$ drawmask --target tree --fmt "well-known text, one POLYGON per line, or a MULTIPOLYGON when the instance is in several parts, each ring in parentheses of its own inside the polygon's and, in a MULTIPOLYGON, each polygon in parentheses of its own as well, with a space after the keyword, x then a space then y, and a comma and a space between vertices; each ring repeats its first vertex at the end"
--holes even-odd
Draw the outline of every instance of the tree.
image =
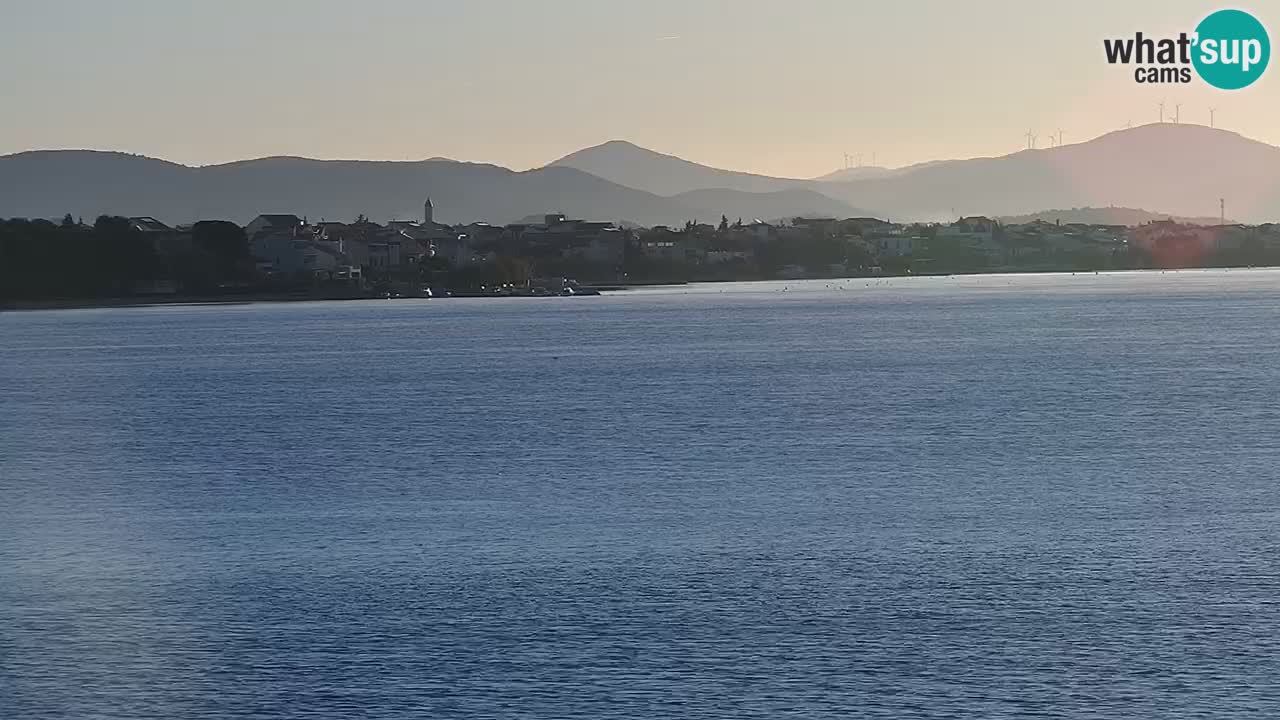
POLYGON ((99 217, 94 226, 94 239, 90 256, 93 260, 95 280, 93 284, 98 292, 122 296, 131 294, 138 283, 153 276, 156 266, 154 247, 125 217, 104 216, 99 217))
POLYGON ((70 213, 64 214, 61 224, 62 227, 67 228, 76 226, 76 221, 70 213))
POLYGON ((197 250, 206 253, 212 265, 213 276, 220 282, 237 279, 250 257, 250 250, 247 237, 243 229, 234 223, 226 221, 199 221, 192 226, 192 242, 197 250))
POLYGON ((718 232, 722 234, 727 233, 729 228, 729 224, 728 220, 726 216, 722 214, 722 218, 718 227, 718 232))

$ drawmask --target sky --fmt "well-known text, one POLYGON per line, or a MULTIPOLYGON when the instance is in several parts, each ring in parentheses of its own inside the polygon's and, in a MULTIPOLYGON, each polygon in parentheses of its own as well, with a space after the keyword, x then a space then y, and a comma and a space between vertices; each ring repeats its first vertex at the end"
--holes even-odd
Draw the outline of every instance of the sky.
MULTIPOLYGON (((1217 126, 1280 145, 1280 70, 1274 67, 1253 87, 1232 93, 1195 85, 1141 86, 1127 69, 1105 64, 1103 38, 1189 31, 1219 5, 1185 0, 891 0, 644 0, 38 0, 0 0, 0 154, 51 148, 119 150, 197 166, 271 155, 392 160, 444 157, 528 169, 588 146, 619 138, 705 164, 778 176, 813 177, 842 167, 845 153, 861 154, 863 163, 896 166, 937 159, 1001 155, 1025 148, 1027 131, 1038 133, 1041 148, 1061 129, 1067 144, 1158 119, 1158 103, 1181 104, 1181 121, 1207 124, 1215 106, 1217 126)), ((1273 28, 1280 27, 1280 2, 1234 2, 1273 28)))

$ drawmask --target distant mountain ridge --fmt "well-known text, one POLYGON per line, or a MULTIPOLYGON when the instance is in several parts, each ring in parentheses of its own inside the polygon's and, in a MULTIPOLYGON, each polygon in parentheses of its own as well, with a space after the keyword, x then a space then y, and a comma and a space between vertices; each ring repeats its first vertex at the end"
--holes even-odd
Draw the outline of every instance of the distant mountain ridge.
POLYGON ((35 151, 0 157, 0 216, 59 217, 66 213, 91 217, 101 213, 151 215, 170 223, 215 218, 244 222, 262 212, 290 212, 311 217, 346 220, 361 214, 380 219, 417 218, 426 195, 435 199, 438 219, 448 222, 483 221, 503 223, 549 212, 647 225, 719 220, 719 216, 770 219, 804 216, 873 216, 900 222, 947 220, 960 215, 1015 216, 1044 212, 1044 208, 1156 208, 1180 217, 1215 217, 1223 198, 1228 216, 1247 223, 1280 220, 1280 148, 1208 127, 1161 123, 1110 133, 1086 142, 995 157, 933 162, 891 170, 832 174, 818 180, 778 178, 713 168, 620 141, 587 148, 539 169, 519 172, 497 166, 444 160, 410 161, 327 161, 279 156, 196 168, 124 153, 88 151, 35 151))
POLYGON ((1217 216, 1220 198, 1225 200, 1227 214, 1243 222, 1264 222, 1280 218, 1280 148, 1245 138, 1235 133, 1199 126, 1164 123, 1117 131, 1086 142, 1051 149, 1023 151, 1002 157, 954 161, 925 166, 893 177, 824 184, 824 194, 885 212, 896 219, 933 220, 965 215, 1005 216, 1032 213, 1055 207, 1108 207, 1157 208, 1180 216, 1217 216))
POLYGON ((424 198, 433 197, 437 219, 448 222, 486 221, 504 223, 557 211, 576 217, 654 225, 713 219, 751 207, 782 216, 849 210, 841 202, 813 193, 755 198, 739 191, 707 198, 669 198, 625 187, 571 167, 548 167, 518 172, 492 165, 436 160, 402 162, 380 161, 329 161, 290 157, 271 157, 196 168, 125 153, 90 151, 35 151, 0 157, 0 217, 62 217, 64 213, 90 218, 101 214, 148 215, 173 224, 213 218, 244 223, 261 213, 286 212, 315 219, 350 220, 362 214, 377 219, 414 219, 420 217, 424 198), (698 206, 699 200, 715 199, 716 206, 698 206))
POLYGON ((548 167, 570 167, 584 171, 622 185, 664 196, 672 196, 696 190, 724 189, 755 193, 775 192, 789 189, 806 184, 801 180, 771 177, 710 167, 644 148, 627 141, 616 140, 574 152, 551 163, 548 167))
POLYGON ((1224 130, 1194 125, 1159 123, 1113 132, 1085 142, 1048 149, 1020 151, 1005 156, 929 162, 897 169, 860 168, 838 171, 814 180, 776 178, 713 168, 622 142, 608 143, 560 158, 553 165, 578 167, 603 178, 665 196, 686 193, 701 183, 702 189, 760 187, 776 190, 810 189, 854 207, 871 209, 875 215, 901 221, 937 221, 964 215, 1010 216, 1028 214, 1055 207, 1106 207, 1159 208, 1180 216, 1214 216, 1220 199, 1226 199, 1228 215, 1249 223, 1280 219, 1280 149, 1224 130))

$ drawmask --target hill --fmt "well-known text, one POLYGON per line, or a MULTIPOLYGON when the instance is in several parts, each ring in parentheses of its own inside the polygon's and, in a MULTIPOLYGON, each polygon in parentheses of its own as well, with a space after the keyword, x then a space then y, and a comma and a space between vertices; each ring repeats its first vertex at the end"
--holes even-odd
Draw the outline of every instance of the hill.
POLYGON ((1162 208, 1177 215, 1215 217, 1219 212, 1219 198, 1225 198, 1227 214, 1243 222, 1264 222, 1280 218, 1280 149, 1227 131, 1198 126, 1165 123, 1114 132, 1083 143, 1044 150, 1023 151, 1003 157, 962 160, 924 166, 896 176, 823 184, 823 193, 850 203, 880 209, 897 220, 937 220, 963 215, 1007 216, 1035 213, 1046 207, 1107 207, 1162 208))
POLYGON ((100 213, 153 215, 170 223, 220 217, 242 222, 262 212, 293 212, 315 218, 350 219, 361 213, 376 218, 417 218, 423 197, 434 198, 440 220, 510 222, 547 212, 648 225, 729 218, 783 218, 801 215, 876 216, 898 221, 945 220, 960 215, 1017 216, 1042 213, 1044 208, 1158 208, 1181 217, 1216 217, 1223 197, 1228 215, 1242 222, 1265 222, 1280 219, 1280 149, 1227 131, 1165 123, 1114 132, 1083 143, 998 157, 932 162, 882 172, 878 169, 815 180, 775 178, 708 167, 622 142, 611 142, 569 155, 542 169, 520 172, 492 165, 440 160, 409 162, 327 161, 280 157, 195 168, 139 156, 89 151, 40 151, 0 157, 0 216, 60 217, 66 212, 91 218, 100 213))
POLYGON ((554 211, 577 217, 645 224, 675 224, 727 214, 750 216, 797 215, 821 209, 841 210, 841 202, 804 193, 793 196, 753 196, 735 191, 675 199, 625 187, 574 168, 559 166, 519 172, 496 166, 440 160, 409 162, 327 161, 290 157, 272 157, 204 167, 191 167, 140 156, 94 151, 35 151, 0 157, 0 217, 60 217, 66 213, 91 218, 101 214, 149 215, 171 224, 218 217, 244 223, 261 213, 289 212, 315 219, 351 220, 361 213, 375 219, 418 218, 423 199, 431 195, 441 222, 485 221, 503 223, 554 211))
POLYGON ((1162 208, 1178 216, 1217 217, 1219 198, 1226 200, 1228 214, 1246 223, 1280 219, 1280 149, 1230 132, 1194 125, 1160 123, 1109 133, 1089 141, 1050 149, 1023 151, 999 157, 928 162, 897 169, 869 167, 840 170, 814 180, 783 179, 713 168, 618 141, 579 151, 557 161, 553 165, 577 167, 614 182, 664 196, 684 196, 694 190, 728 188, 758 193, 809 189, 838 200, 851 207, 873 208, 874 214, 902 221, 946 220, 959 215, 1015 216, 1040 212, 1043 208, 1084 207, 1162 208))
POLYGON ((805 185, 805 181, 771 177, 714 168, 637 146, 629 142, 616 140, 575 152, 551 163, 552 167, 572 167, 625 186, 665 196, 671 196, 695 190, 724 189, 756 193, 774 192, 805 185))

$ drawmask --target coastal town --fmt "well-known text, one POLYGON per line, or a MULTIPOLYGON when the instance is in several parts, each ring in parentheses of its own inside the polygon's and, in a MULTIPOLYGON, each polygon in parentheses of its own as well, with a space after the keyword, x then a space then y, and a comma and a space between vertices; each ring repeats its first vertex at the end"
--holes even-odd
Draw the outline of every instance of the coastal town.
POLYGON ((0 221, 0 290, 7 301, 65 298, 228 296, 329 298, 592 294, 605 287, 707 281, 829 278, 991 272, 1100 271, 1165 268, 1262 266, 1280 264, 1280 225, 1194 225, 1165 219, 1135 226, 1035 220, 1021 222, 969 216, 942 223, 895 223, 885 219, 800 217, 777 221, 721 217, 717 222, 688 221, 682 226, 639 227, 621 222, 575 219, 556 213, 509 224, 436 222, 433 202, 427 198, 418 219, 376 221, 362 216, 346 221, 315 220, 286 213, 259 215, 243 226, 219 219, 174 226, 150 217, 102 216, 91 224, 68 215, 59 221, 18 219, 0 221))

